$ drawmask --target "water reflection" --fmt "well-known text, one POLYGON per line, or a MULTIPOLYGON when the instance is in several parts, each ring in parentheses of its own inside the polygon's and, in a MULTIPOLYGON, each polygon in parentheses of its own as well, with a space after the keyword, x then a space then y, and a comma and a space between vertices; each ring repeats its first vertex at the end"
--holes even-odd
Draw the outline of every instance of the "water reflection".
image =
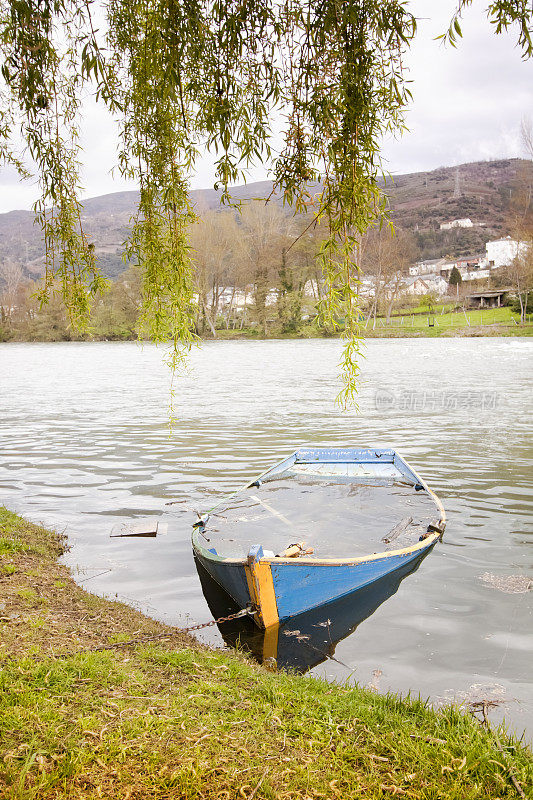
MULTIPOLYGON (((428 552, 424 552, 417 559, 391 574, 385 576, 369 585, 339 599, 302 614, 295 616, 283 623, 267 630, 260 630, 248 617, 217 624, 226 646, 243 648, 259 662, 274 670, 286 670, 303 673, 329 659, 336 661, 335 650, 338 643, 353 633, 362 622, 373 614, 379 606, 395 594, 404 578, 416 571, 428 552)), ((214 619, 230 615, 240 610, 232 598, 215 582, 197 559, 194 559, 204 596, 214 619)))

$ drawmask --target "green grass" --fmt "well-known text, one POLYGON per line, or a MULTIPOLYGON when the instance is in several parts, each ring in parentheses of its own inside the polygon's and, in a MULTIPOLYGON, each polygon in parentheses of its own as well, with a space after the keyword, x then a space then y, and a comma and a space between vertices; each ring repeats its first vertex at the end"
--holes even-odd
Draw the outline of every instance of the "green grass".
POLYGON ((518 797, 508 769, 526 790, 533 782, 531 752, 499 730, 502 754, 493 733, 453 706, 436 713, 419 700, 385 696, 357 686, 336 685, 308 677, 271 673, 242 654, 208 650, 187 637, 146 618, 129 608, 87 594, 72 582, 64 566, 56 564, 58 537, 0 509, 2 534, 24 543, 28 549, 15 555, 17 574, 0 582, 0 600, 20 618, 2 617, 0 692, 0 796, 17 800, 68 800, 86 798, 221 800, 270 800, 414 798, 421 800, 482 800, 518 797), (169 633, 161 644, 132 646, 98 653, 90 648, 148 632, 169 633), (19 594, 34 582, 47 607, 31 608, 19 594))
POLYGON ((63 553, 66 548, 66 540, 63 536, 27 522, 4 507, 0 507, 0 557, 5 555, 22 553, 39 556, 49 559, 54 559, 63 553))
POLYGON ((404 315, 399 314, 391 318, 388 324, 384 318, 377 318, 375 330, 370 322, 365 332, 366 337, 399 336, 427 336, 431 337, 446 336, 528 336, 533 335, 533 324, 529 323, 523 326, 519 325, 519 315, 515 313, 508 307, 481 310, 453 311, 448 305, 437 308, 431 318, 434 322, 433 326, 428 326, 428 315, 427 310, 414 309, 404 315))
POLYGON ((0 725, 4 733, 4 759, 0 778, 12 798, 78 797, 123 797, 250 798, 254 791, 258 798, 325 797, 351 798, 401 796, 420 798, 491 798, 515 796, 503 762, 510 759, 514 772, 525 787, 533 778, 528 752, 507 739, 504 757, 477 722, 451 708, 437 715, 418 700, 405 701, 356 688, 336 686, 310 678, 270 673, 246 662, 242 656, 186 649, 173 653, 158 647, 146 647, 129 654, 98 653, 36 663, 27 658, 6 666, 0 679, 0 725))
POLYGON ((21 589, 17 591, 17 596, 25 600, 29 601, 33 601, 39 599, 37 594, 34 590, 27 588, 29 589, 21 589))
MULTIPOLYGON (((482 336, 533 336, 533 325, 531 321, 523 326, 519 325, 519 315, 506 306, 492 309, 456 311, 454 302, 436 306, 433 316, 434 326, 428 326, 428 310, 424 306, 396 311, 388 324, 383 317, 377 317, 375 329, 371 320, 365 328, 363 323, 363 336, 367 338, 399 337, 482 336)), ((301 324, 297 334, 281 334, 278 328, 272 325, 266 338, 315 338, 324 337, 324 333, 313 323, 301 324)), ((247 338, 256 339, 265 338, 258 328, 238 330, 217 330, 217 338, 222 340, 247 338)))
MULTIPOLYGON (((519 315, 513 313, 509 307, 479 310, 456 311, 447 306, 437 308, 432 316, 435 320, 435 324, 439 327, 451 327, 464 328, 469 323, 474 326, 505 325, 514 325, 519 322, 519 315)), ((403 314, 397 314, 389 320, 392 327, 422 328, 428 328, 428 316, 427 309, 413 309, 411 312, 407 311, 403 314)), ((386 322, 381 317, 379 323, 386 322)))
POLYGON ((25 552, 25 548, 24 544, 20 541, 16 539, 10 539, 4 536, 5 537, 0 537, 0 556, 10 555, 16 553, 25 552))

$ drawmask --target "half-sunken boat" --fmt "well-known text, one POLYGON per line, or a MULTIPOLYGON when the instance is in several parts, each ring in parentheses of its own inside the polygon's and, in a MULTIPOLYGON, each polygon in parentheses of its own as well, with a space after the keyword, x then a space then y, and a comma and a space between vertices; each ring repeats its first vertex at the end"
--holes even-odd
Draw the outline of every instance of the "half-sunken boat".
POLYGON ((219 502, 195 523, 192 540, 194 555, 201 565, 241 608, 252 607, 256 625, 267 628, 352 593, 396 571, 404 572, 406 566, 428 553, 442 536, 445 525, 445 513, 441 502, 423 480, 395 450, 364 447, 336 448, 312 447, 299 450, 219 502))
POLYGON ((224 621, 226 617, 239 611, 239 607, 221 586, 212 579, 196 558, 195 562, 203 593, 213 618, 219 620, 217 626, 225 644, 248 652, 260 663, 272 670, 289 670, 293 672, 303 673, 329 659, 336 660, 335 651, 339 642, 349 636, 386 601, 397 592, 402 580, 417 570, 426 553, 422 552, 416 560, 407 562, 404 566, 351 593, 265 629, 260 629, 248 616, 224 621))

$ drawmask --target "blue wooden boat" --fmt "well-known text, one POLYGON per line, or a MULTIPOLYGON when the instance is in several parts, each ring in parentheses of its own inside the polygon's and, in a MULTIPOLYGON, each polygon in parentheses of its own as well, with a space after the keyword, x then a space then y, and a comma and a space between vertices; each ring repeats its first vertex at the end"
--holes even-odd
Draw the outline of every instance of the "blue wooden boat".
POLYGON ((419 560, 432 549, 445 529, 445 513, 441 502, 422 479, 395 450, 384 448, 355 447, 343 448, 308 447, 297 451, 221 501, 201 516, 194 526, 192 540, 194 555, 201 565, 241 608, 252 605, 257 626, 267 628, 352 593, 419 560))
MULTIPOLYGON (((242 617, 217 624, 225 645, 247 650, 259 663, 265 664, 270 670, 289 670, 293 672, 304 673, 328 659, 335 659, 336 644, 350 635, 385 602, 397 591, 403 579, 417 570, 428 551, 424 551, 413 561, 406 562, 404 566, 351 593, 265 629, 259 629, 249 617, 242 617)), ((240 610, 234 600, 211 577, 195 558, 197 569, 203 593, 213 618, 221 619, 240 610)))

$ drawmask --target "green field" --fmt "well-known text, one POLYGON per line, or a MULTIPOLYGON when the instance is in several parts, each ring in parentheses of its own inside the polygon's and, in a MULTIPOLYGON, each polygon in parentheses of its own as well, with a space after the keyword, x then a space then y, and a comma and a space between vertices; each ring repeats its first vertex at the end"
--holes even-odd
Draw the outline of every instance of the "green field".
MULTIPOLYGON (((457 311, 454 303, 448 303, 435 308, 430 316, 426 307, 420 306, 395 313, 388 323, 384 317, 377 317, 375 324, 373 320, 361 322, 363 338, 377 338, 461 336, 533 336, 533 314, 529 315, 527 324, 519 325, 520 316, 508 306, 492 309, 457 311)), ((266 338, 257 327, 232 330, 217 330, 217 338, 223 339, 302 338, 313 338, 326 336, 324 332, 313 321, 301 324, 298 331, 290 334, 282 334, 276 324, 271 324, 266 338)), ((344 320, 340 319, 338 325, 342 328, 344 320)))
POLYGON ((528 319, 528 325, 519 325, 520 316, 507 306, 492 309, 457 311, 451 306, 442 306, 435 309, 431 315, 426 309, 418 308, 395 315, 388 323, 385 318, 377 317, 375 328, 371 320, 364 329, 364 335, 369 337, 404 336, 439 336, 453 335, 464 336, 479 335, 528 336, 533 334, 533 314, 528 319))
MULTIPOLYGON (((441 328, 477 326, 505 325, 518 326, 520 319, 519 314, 512 312, 511 308, 507 306, 491 309, 459 311, 450 310, 445 305, 435 310, 430 317, 426 310, 418 309, 404 315, 397 315, 391 318, 388 327, 408 327, 425 328, 429 327, 428 320, 434 321, 434 325, 441 328)), ((382 325, 386 324, 384 318, 378 318, 378 322, 382 325)))

